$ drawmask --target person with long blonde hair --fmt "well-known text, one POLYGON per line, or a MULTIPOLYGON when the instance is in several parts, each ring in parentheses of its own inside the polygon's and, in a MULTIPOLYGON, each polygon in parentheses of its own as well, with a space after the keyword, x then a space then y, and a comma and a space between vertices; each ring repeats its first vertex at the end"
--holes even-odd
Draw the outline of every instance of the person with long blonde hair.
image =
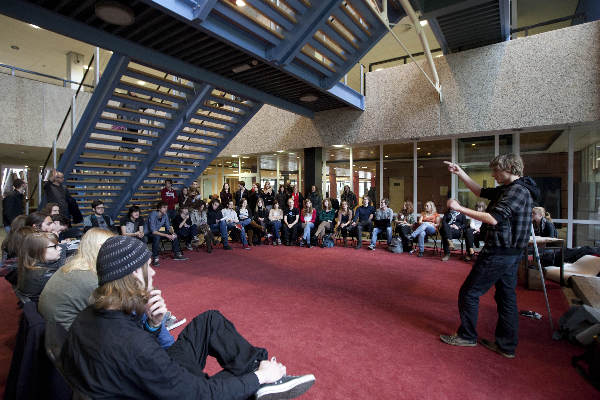
POLYGON ((550 214, 546 211, 544 207, 533 207, 532 212, 532 220, 534 228, 534 232, 536 236, 545 237, 550 237, 557 238, 558 234, 556 229, 552 221, 550 214))
POLYGON ((164 323, 167 307, 161 292, 152 285, 156 273, 150 265, 151 254, 144 243, 132 237, 116 236, 107 239, 99 251, 96 263, 99 287, 92 293, 91 305, 81 312, 73 323, 61 352, 61 363, 66 375, 73 379, 76 387, 90 398, 223 399, 245 399, 253 396, 257 399, 291 399, 305 393, 315 381, 314 375, 292 376, 287 374, 286 367, 273 357, 269 362, 267 349, 254 346, 238 333, 233 324, 218 311, 212 310, 196 316, 183 330, 176 341, 161 343, 160 338, 165 329, 164 323), (209 354, 216 358, 223 371, 210 377, 203 372, 209 354))
POLYGON ((313 206, 312 202, 309 198, 304 200, 303 208, 301 214, 303 232, 302 241, 300 245, 301 247, 305 245, 306 247, 311 248, 311 229, 314 228, 314 224, 316 220, 316 210, 313 206))
POLYGON ((347 238, 351 235, 350 231, 352 227, 353 213, 352 209, 348 205, 347 201, 343 200, 341 203, 340 208, 338 212, 337 222, 334 230, 337 234, 339 236, 343 239, 343 244, 345 248, 347 245, 347 238))
POLYGON ((101 245, 110 237, 116 236, 113 232, 100 228, 92 228, 83 235, 76 254, 69 258, 66 264, 62 267, 50 278, 40 296, 38 310, 47 321, 55 322, 61 325, 67 330, 79 313, 89 305, 89 298, 91 294, 98 286, 98 281, 96 271, 96 259, 101 245))
POLYGON ((419 215, 418 220, 419 226, 408 236, 409 240, 416 238, 418 239, 418 245, 419 249, 418 256, 423 258, 424 252, 424 243, 426 236, 434 235, 438 229, 440 222, 440 216, 437 212, 436 207, 433 201, 426 202, 424 211, 419 215))

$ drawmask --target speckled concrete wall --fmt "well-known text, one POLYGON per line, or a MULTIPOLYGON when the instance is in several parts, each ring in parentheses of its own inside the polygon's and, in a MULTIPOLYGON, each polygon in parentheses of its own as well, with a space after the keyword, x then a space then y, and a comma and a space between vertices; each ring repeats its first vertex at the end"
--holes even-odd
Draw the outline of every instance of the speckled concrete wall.
POLYGON ((368 73, 366 80, 367 94, 365 112, 360 112, 347 109, 321 112, 312 120, 266 105, 223 151, 221 155, 267 152, 328 145, 397 142, 418 138, 430 138, 504 131, 515 129, 538 129, 600 120, 600 21, 596 21, 434 59, 443 89, 443 103, 439 103, 436 93, 414 65, 410 64, 368 73))
MULTIPOLYGON (((0 142, 6 144, 15 144, 39 147, 51 147, 53 140, 56 136, 61 123, 70 105, 74 91, 72 89, 3 74, 0 77, 0 107, 2 114, 0 121, 0 142)), ((77 98, 76 115, 78 121, 91 95, 83 91, 77 98)), ((70 119, 59 140, 58 147, 65 148, 70 138, 70 119)))

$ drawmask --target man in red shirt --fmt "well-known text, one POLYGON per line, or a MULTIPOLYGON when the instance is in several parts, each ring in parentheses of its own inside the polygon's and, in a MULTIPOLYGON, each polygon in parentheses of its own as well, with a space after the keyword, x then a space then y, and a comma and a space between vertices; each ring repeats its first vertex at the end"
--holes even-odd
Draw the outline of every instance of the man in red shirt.
POLYGON ((176 215, 175 206, 178 202, 178 196, 176 192, 172 187, 172 179, 165 179, 165 187, 161 191, 161 195, 162 201, 168 204, 167 215, 171 221, 176 215))

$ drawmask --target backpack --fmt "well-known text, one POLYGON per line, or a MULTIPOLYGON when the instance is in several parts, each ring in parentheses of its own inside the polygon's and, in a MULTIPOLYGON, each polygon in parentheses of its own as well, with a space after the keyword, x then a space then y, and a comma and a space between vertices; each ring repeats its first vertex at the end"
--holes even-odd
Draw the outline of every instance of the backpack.
POLYGON ((388 247, 389 250, 394 253, 402 253, 403 251, 403 247, 402 240, 397 237, 393 237, 391 241, 389 246, 388 247))
POLYGON ((563 315, 559 318, 559 332, 554 333, 558 339, 565 338, 574 343, 585 345, 590 345, 593 341, 593 337, 600 333, 600 310, 586 305, 573 306, 563 315))
POLYGON ((332 237, 328 234, 329 235, 325 235, 322 240, 323 240, 323 246, 327 248, 329 248, 334 247, 335 243, 332 237))

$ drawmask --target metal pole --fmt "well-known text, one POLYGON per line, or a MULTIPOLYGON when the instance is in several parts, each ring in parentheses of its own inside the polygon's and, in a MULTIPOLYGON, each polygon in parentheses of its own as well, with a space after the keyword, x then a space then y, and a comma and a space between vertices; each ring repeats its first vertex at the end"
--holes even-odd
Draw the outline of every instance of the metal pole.
POLYGON ((43 170, 40 166, 40 171, 38 177, 38 209, 41 202, 42 196, 42 180, 43 170))
POLYGON ((379 144, 380 149, 380 153, 379 157, 380 161, 379 170, 379 175, 380 199, 384 197, 383 191, 384 185, 384 180, 383 176, 384 172, 384 166, 383 161, 384 157, 383 144, 379 144))
POLYGON ((568 213, 567 218, 568 218, 567 227, 567 248, 573 248, 573 240, 574 226, 573 222, 574 216, 574 176, 573 172, 574 164, 574 140, 572 132, 569 129, 568 136, 568 201, 567 205, 568 209, 568 213))
MULTIPOLYGON (((350 147, 349 163, 350 173, 350 185, 351 191, 354 191, 353 178, 353 156, 352 147, 350 147)), ((356 194, 357 196, 358 198, 358 194, 356 194)))
POLYGON ((57 151, 56 147, 57 147, 56 139, 54 139, 53 142, 53 149, 52 147, 53 155, 53 168, 56 169, 57 167, 57 151))
POLYGON ((95 47, 95 72, 94 70, 95 77, 95 82, 94 86, 97 87, 99 82, 100 76, 100 56, 99 47, 95 47))
MULTIPOLYGON (((279 155, 276 155, 276 181, 275 188, 277 194, 279 191, 280 172, 280 164, 279 155)), ((284 206, 286 205, 279 205, 280 207, 284 206)))
POLYGON ((360 94, 363 95, 364 95, 365 91, 364 78, 364 65, 362 64, 360 64, 360 94))
POLYGON ((545 283, 544 275, 540 260, 536 239, 534 231, 533 222, 530 226, 532 241, 533 239, 534 254, 534 258, 537 264, 538 269, 545 298, 548 313, 548 317, 550 322, 551 331, 552 335, 554 333, 553 322, 548 298, 545 283))
POLYGON ((345 86, 346 84, 347 86, 347 76, 349 75, 345 74, 344 77, 344 82, 343 80, 345 86))
POLYGON ((417 203, 418 199, 417 192, 417 183, 418 179, 417 174, 418 169, 417 150, 417 141, 413 142, 413 210, 414 208, 413 214, 416 219, 417 213, 417 203))
POLYGON ((497 135, 494 135, 494 157, 498 156, 500 151, 499 134, 495 134, 497 135))
POLYGON ((520 133, 517 133, 513 134, 513 153, 519 155, 520 153, 520 133))
MULTIPOLYGON (((518 28, 517 11, 517 0, 511 0, 510 4, 511 8, 511 29, 516 29, 518 28)), ((513 35, 512 33, 511 39, 515 39, 518 38, 518 34, 516 31, 513 35)))
MULTIPOLYGON (((450 192, 451 198, 457 199, 458 189, 458 178, 456 174, 451 174, 451 187, 450 192)), ((455 138, 451 138, 451 157, 452 163, 456 164, 457 162, 457 143, 455 138)))
POLYGON ((74 135, 76 127, 76 116, 75 118, 76 112, 76 99, 75 95, 72 96, 71 115, 71 138, 74 135))

